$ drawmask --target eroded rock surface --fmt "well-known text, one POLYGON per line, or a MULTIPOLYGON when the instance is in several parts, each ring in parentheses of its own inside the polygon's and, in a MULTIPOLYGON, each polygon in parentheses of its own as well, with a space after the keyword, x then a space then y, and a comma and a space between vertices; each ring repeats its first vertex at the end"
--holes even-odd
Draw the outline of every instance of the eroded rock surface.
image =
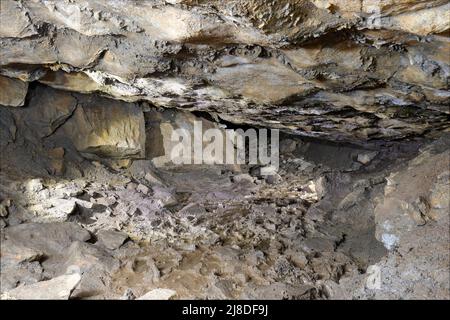
POLYGON ((2 3, 0 67, 1 74, 26 81, 39 81, 55 87, 84 93, 98 91, 119 99, 130 101, 144 100, 161 107, 206 111, 231 122, 274 127, 298 134, 353 142, 370 139, 395 139, 423 134, 436 135, 437 131, 448 130, 449 26, 449 4, 442 0, 415 1, 337 1, 287 0, 270 2, 259 0, 233 1, 102 1, 98 0, 62 1, 19 1, 7 0, 2 3))

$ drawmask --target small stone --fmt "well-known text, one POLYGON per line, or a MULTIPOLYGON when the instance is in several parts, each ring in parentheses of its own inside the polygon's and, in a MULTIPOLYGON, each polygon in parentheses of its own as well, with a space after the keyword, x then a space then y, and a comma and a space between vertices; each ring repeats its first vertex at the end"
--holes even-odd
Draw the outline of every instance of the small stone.
POLYGON ((274 174, 270 175, 267 175, 265 179, 267 183, 272 185, 275 184, 279 183, 282 179, 280 175, 278 174, 274 174))
POLYGON ((76 206, 76 202, 75 200, 57 199, 52 199, 48 202, 50 203, 52 207, 52 208, 49 210, 58 214, 60 213, 69 215, 70 214, 75 210, 76 206))
POLYGON ((149 192, 149 188, 146 186, 142 184, 139 184, 136 189, 139 192, 147 195, 149 192))
POLYGON ((277 174, 278 170, 275 166, 267 166, 259 168, 259 175, 264 176, 273 175, 277 174))
POLYGON ((118 231, 112 230, 102 230, 98 232, 97 236, 99 243, 103 245, 107 248, 111 250, 113 250, 117 249, 128 239, 128 235, 126 233, 118 231))
POLYGON ((232 177, 233 182, 238 183, 247 182, 252 183, 254 182, 254 178, 251 175, 247 174, 239 174, 237 175, 232 177))
POLYGON ((164 207, 176 205, 178 202, 177 200, 170 191, 166 188, 165 188, 157 186, 153 187, 153 198, 159 200, 164 207))
POLYGON ((377 155, 379 153, 375 151, 373 152, 361 154, 358 154, 357 159, 357 161, 365 165, 372 161, 377 155))
POLYGON ((98 204, 103 205, 108 207, 113 205, 118 201, 113 197, 101 197, 96 199, 95 198, 95 203, 98 204))
POLYGON ((302 269, 307 265, 308 261, 305 255, 301 252, 292 252, 289 256, 290 261, 292 262, 295 267, 302 269))
POLYGON ((26 185, 26 189, 28 192, 32 192, 36 193, 44 189, 41 179, 30 179, 26 185))
POLYGON ((8 215, 8 209, 7 209, 11 204, 11 200, 7 199, 9 200, 5 200, 0 203, 0 217, 7 217, 8 215))
POLYGON ((176 292, 174 290, 168 289, 158 288, 150 291, 145 294, 137 299, 138 300, 168 300, 175 296, 176 292))
POLYGON ((138 185, 136 184, 137 183, 131 182, 127 184, 126 189, 129 190, 136 190, 136 189, 138 185))
POLYGON ((155 185, 160 185, 160 186, 164 185, 162 181, 152 172, 147 172, 144 177, 150 184, 155 185))

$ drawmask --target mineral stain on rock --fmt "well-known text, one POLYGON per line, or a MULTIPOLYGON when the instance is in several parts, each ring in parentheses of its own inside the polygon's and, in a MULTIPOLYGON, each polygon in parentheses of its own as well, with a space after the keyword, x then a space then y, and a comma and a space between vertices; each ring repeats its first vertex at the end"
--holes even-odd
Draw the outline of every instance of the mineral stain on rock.
POLYGON ((24 1, 2 0, 0 14, 0 291, 2 299, 361 299, 450 299, 449 276, 450 123, 449 119, 450 25, 448 1, 262 0, 218 1, 214 0, 142 1, 90 0, 70 1, 48 0, 24 1), (171 138, 177 128, 192 131, 197 121, 205 129, 280 129, 280 169, 246 163, 237 165, 205 164, 179 165, 168 156, 175 145, 171 138))

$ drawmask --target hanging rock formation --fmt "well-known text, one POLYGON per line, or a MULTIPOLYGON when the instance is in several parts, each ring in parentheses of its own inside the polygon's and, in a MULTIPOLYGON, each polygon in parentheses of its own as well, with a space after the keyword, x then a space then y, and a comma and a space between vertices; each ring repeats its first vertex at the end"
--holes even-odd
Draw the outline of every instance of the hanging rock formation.
MULTIPOLYGON (((130 101, 144 100, 158 106, 211 112, 231 122, 276 127, 296 134, 354 142, 370 139, 395 139, 423 134, 436 135, 437 131, 448 130, 449 26, 449 3, 444 0, 364 1, 360 0, 332 1, 287 0, 279 1, 246 0, 242 1, 119 1, 115 0, 51 1, 2 1, 0 70, 3 75, 25 81, 40 81, 54 87, 81 92, 102 92, 115 98, 130 101)), ((2 104, 21 105, 25 85, 20 86, 13 80, 1 80, 18 96, 2 104)))

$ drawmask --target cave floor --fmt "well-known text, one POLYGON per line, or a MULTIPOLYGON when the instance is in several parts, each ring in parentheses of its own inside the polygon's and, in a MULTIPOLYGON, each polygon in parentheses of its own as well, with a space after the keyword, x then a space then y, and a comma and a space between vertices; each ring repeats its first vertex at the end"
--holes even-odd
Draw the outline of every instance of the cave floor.
MULTIPOLYGON (((391 173, 405 171, 419 153, 420 142, 411 142, 406 148, 395 145, 377 152, 375 158, 364 164, 354 161, 358 154, 371 153, 366 150, 298 140, 298 148, 282 154, 279 174, 265 177, 247 166, 182 166, 155 168, 146 160, 136 161, 126 169, 95 161, 86 161, 82 177, 26 176, 14 166, 3 161, 0 191, 2 200, 1 275, 2 298, 53 297, 49 287, 58 286, 68 299, 134 299, 138 297, 189 299, 305 299, 398 298, 407 291, 410 297, 446 297, 445 270, 448 262, 444 253, 438 262, 432 259, 427 262, 435 277, 430 279, 404 279, 404 273, 420 259, 416 257, 403 257, 397 247, 393 250, 387 240, 377 234, 376 209, 387 195, 385 189, 391 173), (367 282, 374 268, 383 269, 390 277, 388 287, 372 288, 367 282)), ((432 245, 445 248, 449 238, 439 229, 442 237, 432 245)), ((445 228, 445 215, 438 225, 431 219, 424 228, 445 228)), ((438 165, 425 162, 426 167, 438 165)), ((449 199, 444 194, 441 202, 449 199)))

